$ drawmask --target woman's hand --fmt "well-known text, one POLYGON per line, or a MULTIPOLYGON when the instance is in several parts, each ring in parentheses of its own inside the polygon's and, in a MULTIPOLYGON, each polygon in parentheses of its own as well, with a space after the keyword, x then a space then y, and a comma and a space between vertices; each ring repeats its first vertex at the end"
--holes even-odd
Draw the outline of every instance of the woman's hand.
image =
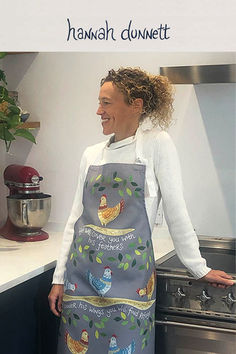
POLYGON ((49 305, 51 310, 56 316, 60 317, 62 309, 62 299, 64 291, 64 285, 62 284, 54 284, 52 287, 50 292, 48 296, 49 305))
POLYGON ((204 277, 200 278, 201 280, 206 281, 211 285, 216 288, 226 288, 233 285, 234 284, 234 280, 233 282, 232 277, 223 271, 217 270, 212 270, 208 272, 204 277))

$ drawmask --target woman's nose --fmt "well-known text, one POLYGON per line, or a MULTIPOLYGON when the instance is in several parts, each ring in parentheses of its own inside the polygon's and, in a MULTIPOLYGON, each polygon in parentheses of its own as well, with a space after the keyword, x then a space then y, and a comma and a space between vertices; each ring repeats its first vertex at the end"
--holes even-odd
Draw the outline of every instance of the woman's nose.
POLYGON ((99 104, 96 114, 98 115, 102 115, 104 112, 104 111, 101 106, 100 104, 99 104))

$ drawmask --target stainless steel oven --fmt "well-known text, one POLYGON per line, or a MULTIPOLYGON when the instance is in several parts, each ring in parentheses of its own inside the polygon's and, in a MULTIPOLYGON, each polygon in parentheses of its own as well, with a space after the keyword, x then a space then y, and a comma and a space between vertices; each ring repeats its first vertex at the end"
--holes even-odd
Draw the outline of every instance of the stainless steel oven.
MULTIPOLYGON (((157 297, 156 320, 156 354, 236 354, 236 294, 235 285, 227 289, 216 289, 207 284, 196 280, 189 274, 184 266, 180 263, 174 251, 163 257, 156 263, 157 275, 157 297)), ((201 253, 206 258, 208 263, 212 268, 225 270, 236 279, 235 260, 235 239, 201 237, 199 240, 201 253)))
POLYGON ((206 320, 205 322, 198 319, 192 319, 179 316, 163 315, 156 320, 156 353, 161 354, 236 354, 236 344, 235 327, 227 328, 228 323, 221 323, 221 327, 218 323, 206 320))

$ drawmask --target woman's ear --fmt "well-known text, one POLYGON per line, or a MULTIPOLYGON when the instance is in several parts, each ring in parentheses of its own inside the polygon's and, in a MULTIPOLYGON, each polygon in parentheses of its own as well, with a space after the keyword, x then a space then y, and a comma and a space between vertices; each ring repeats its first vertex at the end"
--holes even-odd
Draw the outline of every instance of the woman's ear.
POLYGON ((143 109, 143 99, 141 98, 136 98, 133 102, 133 106, 136 112, 141 114, 143 109))

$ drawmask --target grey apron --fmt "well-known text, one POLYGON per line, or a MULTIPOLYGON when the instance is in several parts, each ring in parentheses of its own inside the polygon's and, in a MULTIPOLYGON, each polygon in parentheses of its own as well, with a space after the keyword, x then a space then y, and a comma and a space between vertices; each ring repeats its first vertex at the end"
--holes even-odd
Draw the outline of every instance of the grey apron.
POLYGON ((155 302, 155 275, 154 258, 150 227, 148 221, 144 198, 145 166, 140 164, 109 163, 104 165, 89 167, 83 191, 83 213, 74 226, 74 236, 66 266, 64 287, 63 306, 58 347, 58 353, 117 354, 130 354, 134 353, 153 354, 155 330, 154 324, 155 302))

